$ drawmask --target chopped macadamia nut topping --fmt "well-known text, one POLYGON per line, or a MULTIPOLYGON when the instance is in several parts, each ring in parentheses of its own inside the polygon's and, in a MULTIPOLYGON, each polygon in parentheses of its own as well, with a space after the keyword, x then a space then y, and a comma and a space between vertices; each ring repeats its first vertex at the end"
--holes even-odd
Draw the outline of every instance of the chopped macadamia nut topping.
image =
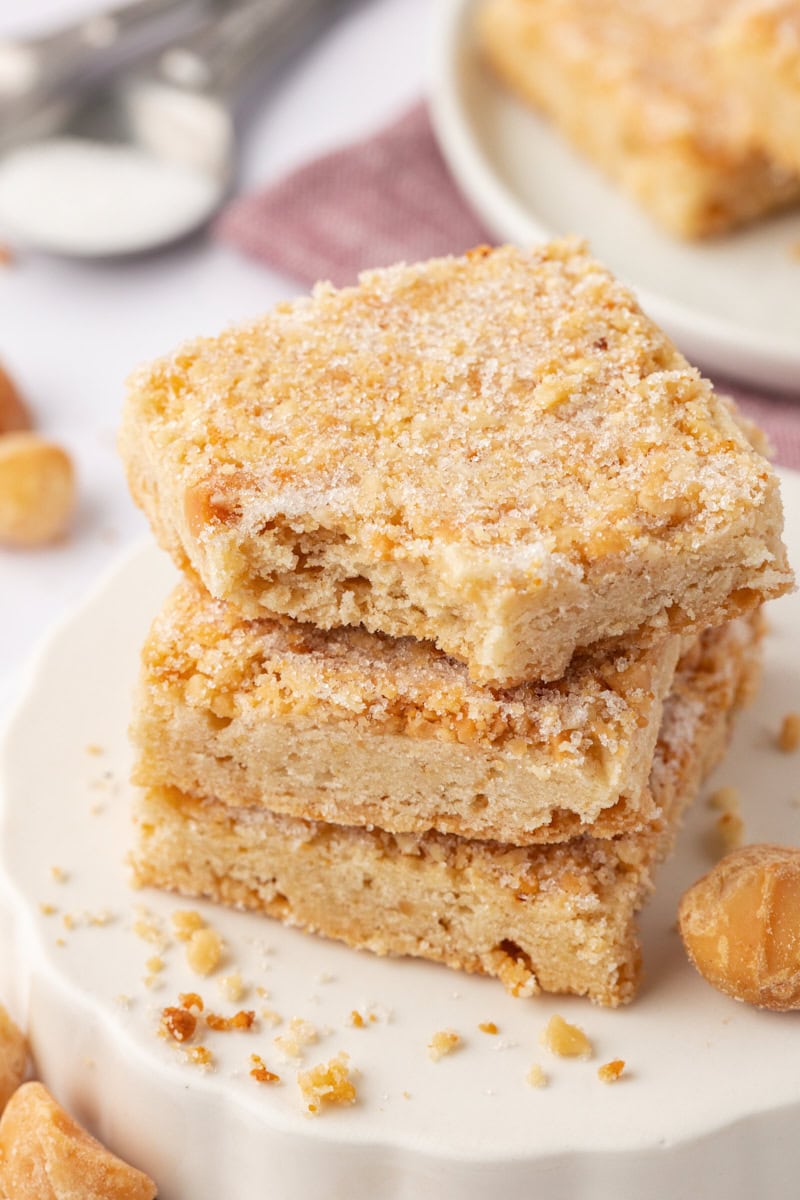
POLYGON ((590 1040, 581 1028, 565 1021, 561 1016, 556 1014, 551 1017, 540 1038, 541 1043, 554 1054, 561 1057, 573 1057, 590 1058, 593 1052, 593 1047, 590 1040))
POLYGON ((179 1002, 180 1006, 186 1009, 195 1009, 201 1014, 204 1009, 204 1002, 201 996, 195 992, 179 993, 179 1002))
POLYGON ((191 1012, 184 1008, 169 1006, 162 1009, 160 1029, 163 1033, 179 1043, 185 1043, 193 1038, 197 1025, 197 1017, 191 1012))
POLYGON ((791 753, 800 748, 800 712, 790 712, 784 718, 778 736, 778 748, 785 753, 791 753))
POLYGON ((428 1056, 432 1061, 437 1062, 443 1057, 452 1053, 461 1045, 461 1036, 453 1030, 443 1030, 434 1033, 428 1046, 428 1056))
POLYGON ((203 976, 209 975, 218 967, 222 956, 222 940, 219 934, 212 929, 206 927, 193 931, 188 941, 186 955, 189 966, 196 973, 203 976))
POLYGON ((169 938, 165 933, 162 926, 161 919, 154 914, 144 906, 138 906, 136 912, 136 918, 132 926, 132 930, 136 936, 162 950, 166 949, 170 942, 169 938))
POLYGON ((240 1011, 230 1017, 225 1017, 211 1012, 207 1013, 205 1019, 210 1030, 225 1032, 237 1030, 251 1030, 255 1020, 255 1011, 240 1011))
POLYGON ((600 1066, 597 1073, 599 1079, 603 1082, 608 1084, 613 1083, 619 1080, 623 1074, 625 1067, 625 1061, 620 1059, 614 1059, 600 1066))
POLYGON ((324 1105, 349 1105, 355 1103, 357 1095, 348 1064, 349 1058, 347 1054, 341 1053, 334 1058, 297 1075, 297 1081, 310 1114, 317 1115, 324 1105))
POLYGON ((262 1057, 256 1054, 251 1054, 250 1059, 252 1066, 249 1073, 258 1083, 275 1083, 280 1082, 280 1076, 266 1068, 262 1057))
POLYGON ((533 1063, 526 1076, 526 1081, 531 1087, 542 1088, 547 1086, 548 1080, 546 1073, 538 1063, 533 1063))

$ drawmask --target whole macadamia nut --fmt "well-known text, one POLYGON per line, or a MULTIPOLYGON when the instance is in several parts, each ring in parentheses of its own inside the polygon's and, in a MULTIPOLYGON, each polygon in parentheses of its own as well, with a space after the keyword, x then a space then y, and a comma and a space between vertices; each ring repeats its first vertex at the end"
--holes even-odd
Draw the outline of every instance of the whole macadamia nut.
POLYGON ((717 863, 715 867, 684 894, 679 909, 679 929, 689 957, 702 976, 721 992, 756 1006, 781 1011, 800 1009, 800 849, 770 845, 751 845, 733 851, 717 863))

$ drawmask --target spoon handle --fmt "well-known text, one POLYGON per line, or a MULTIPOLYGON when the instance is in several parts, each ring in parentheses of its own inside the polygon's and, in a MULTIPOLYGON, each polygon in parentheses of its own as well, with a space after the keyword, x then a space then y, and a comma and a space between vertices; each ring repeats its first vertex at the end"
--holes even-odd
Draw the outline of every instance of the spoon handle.
POLYGON ((71 24, 40 36, 16 43, 17 50, 28 54, 36 69, 30 73, 31 89, 52 91, 57 87, 95 72, 109 62, 113 64, 131 43, 179 10, 198 6, 197 0, 130 0, 106 10, 88 15, 71 24))
POLYGON ((172 83, 213 92, 225 98, 233 98, 254 66, 265 67, 283 59, 301 44, 316 20, 326 16, 333 17, 347 0, 245 0, 217 20, 211 22, 162 53, 160 64, 161 73, 172 83))

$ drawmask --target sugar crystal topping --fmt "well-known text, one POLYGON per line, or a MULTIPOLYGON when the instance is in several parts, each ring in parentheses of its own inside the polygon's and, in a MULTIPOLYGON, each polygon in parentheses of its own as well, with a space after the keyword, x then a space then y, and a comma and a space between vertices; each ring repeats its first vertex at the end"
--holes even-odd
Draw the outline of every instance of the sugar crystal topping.
POLYGON ((486 561, 535 583, 557 561, 579 571, 581 563, 613 552, 638 558, 654 537, 690 547, 764 497, 769 473, 712 391, 639 308, 631 294, 588 256, 582 244, 569 240, 526 251, 509 247, 364 274, 358 287, 341 291, 320 284, 312 297, 286 304, 253 325, 194 343, 133 380, 134 394, 154 446, 187 493, 202 492, 208 505, 200 540, 225 523, 251 535, 282 521, 296 532, 321 530, 364 544, 372 557, 425 557, 458 546, 451 568, 469 572, 470 561, 486 561))

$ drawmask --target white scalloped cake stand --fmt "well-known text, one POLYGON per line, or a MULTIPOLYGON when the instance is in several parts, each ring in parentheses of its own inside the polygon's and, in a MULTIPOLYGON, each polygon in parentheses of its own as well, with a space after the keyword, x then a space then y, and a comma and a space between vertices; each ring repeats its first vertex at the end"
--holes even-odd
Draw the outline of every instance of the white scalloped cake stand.
MULTIPOLYGON (((252 986, 242 1005, 307 1018, 320 1030, 320 1041, 306 1050, 305 1065, 326 1060, 344 1048, 360 1072, 358 1105, 312 1118, 302 1113, 294 1064, 281 1061, 265 1021, 251 1033, 213 1033, 204 1040, 215 1056, 215 1070, 205 1073, 156 1035, 159 1010, 181 991, 199 990, 217 1011, 234 1012, 213 979, 199 980, 187 967, 182 944, 174 942, 160 953, 165 965, 156 990, 145 987, 146 961, 159 950, 134 931, 138 906, 147 906, 149 923, 168 920, 181 902, 165 894, 131 891, 124 859, 132 837, 126 728, 139 644, 174 575, 164 556, 148 545, 127 559, 82 609, 58 630, 40 655, 6 739, 2 760, 2 879, 11 952, 0 961, 0 988, 28 1018, 39 1073, 58 1097, 114 1149, 156 1177, 161 1200, 329 1200, 478 1200, 493 1192, 507 1200, 617 1200, 666 1200, 702 1194, 703 1200, 786 1200, 800 1175, 800 1073, 797 1068, 798 1017, 753 1011, 712 992, 687 965, 674 926, 677 897, 709 865, 708 840, 715 814, 698 804, 643 919, 646 981, 639 999, 628 1009, 606 1012, 578 999, 513 1000, 494 981, 466 977, 429 964, 377 959, 249 915, 198 905, 227 941, 228 962, 252 986), (539 1031, 556 1010, 584 1027, 597 1047, 593 1062, 551 1059, 538 1044, 539 1031), (425 1054, 430 1035, 445 1027, 461 1033, 464 1047, 435 1064, 425 1054), (597 1081, 597 1065, 616 1056, 627 1060, 629 1076, 611 1087, 597 1081), (282 1076, 281 1085, 261 1086, 248 1075, 253 1051, 282 1076), (377 1020, 361 1030, 348 1024, 350 1010, 373 1006, 377 1020), (533 1061, 548 1071, 550 1086, 537 1090, 524 1081, 533 1061), (500 1027, 496 1037, 477 1030, 487 1020, 500 1027)), ((779 754, 772 740, 784 712, 800 708, 800 599, 790 596, 771 607, 764 683, 758 702, 739 722, 732 749, 712 784, 740 788, 749 839, 797 842, 800 825, 800 757, 779 754)), ((800 476, 783 473, 790 551, 800 564, 800 476)))

